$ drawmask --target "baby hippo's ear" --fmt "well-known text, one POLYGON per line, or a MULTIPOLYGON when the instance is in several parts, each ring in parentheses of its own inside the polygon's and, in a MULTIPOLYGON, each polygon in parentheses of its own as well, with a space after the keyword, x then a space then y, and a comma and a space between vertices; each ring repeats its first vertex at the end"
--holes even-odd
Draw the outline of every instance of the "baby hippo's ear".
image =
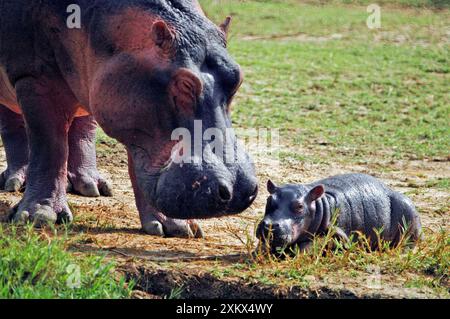
POLYGON ((169 85, 169 93, 175 105, 179 110, 185 114, 189 115, 193 115, 194 113, 198 98, 199 98, 203 90, 203 86, 201 81, 194 73, 187 69, 181 67, 173 76, 171 82, 169 85))
POLYGON ((267 185, 267 189, 270 194, 274 194, 276 192, 277 188, 276 184, 274 183, 270 180, 268 180, 267 185))
POLYGON ((309 192, 306 196, 305 202, 306 201, 307 203, 311 203, 319 199, 324 195, 325 191, 324 185, 319 185, 317 186, 316 186, 312 189, 309 192))

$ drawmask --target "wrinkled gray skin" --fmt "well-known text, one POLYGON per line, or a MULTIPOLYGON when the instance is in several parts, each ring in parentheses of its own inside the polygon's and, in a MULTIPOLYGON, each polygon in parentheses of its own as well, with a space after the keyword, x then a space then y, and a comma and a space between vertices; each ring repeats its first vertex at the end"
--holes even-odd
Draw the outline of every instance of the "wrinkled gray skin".
POLYGON ((361 174, 347 174, 327 178, 308 185, 287 185, 278 187, 269 180, 268 185, 268 190, 271 195, 267 200, 266 213, 257 230, 257 235, 265 245, 274 253, 281 249, 297 247, 301 250, 309 249, 314 235, 325 235, 331 227, 335 227, 334 235, 343 241, 348 241, 351 234, 357 232, 364 234, 369 238, 372 248, 376 248, 378 242, 375 230, 383 229, 381 236, 383 240, 391 242, 394 246, 399 243, 406 221, 407 229, 407 235, 413 243, 419 238, 421 229, 420 219, 412 202, 405 196, 390 189, 384 184, 372 176, 361 174), (338 213, 337 223, 333 226, 331 222, 335 213, 338 213))

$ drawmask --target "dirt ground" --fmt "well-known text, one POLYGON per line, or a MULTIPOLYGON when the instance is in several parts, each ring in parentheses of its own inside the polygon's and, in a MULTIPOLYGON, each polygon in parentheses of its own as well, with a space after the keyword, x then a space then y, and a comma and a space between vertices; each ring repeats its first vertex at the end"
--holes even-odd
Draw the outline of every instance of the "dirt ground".
MULTIPOLYGON (((428 296, 428 291, 402 289, 402 283, 396 282, 372 291, 352 279, 335 284, 329 282, 325 285, 320 282, 306 290, 298 287, 285 287, 263 286, 250 282, 242 282, 231 277, 218 279, 211 275, 212 271, 246 258, 251 243, 255 241, 253 236, 255 225, 262 216, 267 193, 264 187, 268 177, 279 183, 288 182, 308 182, 335 174, 347 172, 361 172, 375 175, 397 190, 409 193, 421 213, 423 226, 427 228, 437 229, 441 226, 448 227, 450 215, 448 211, 449 193, 443 190, 422 188, 428 181, 443 177, 450 178, 450 166, 447 158, 440 161, 423 160, 388 162, 368 158, 365 163, 351 166, 344 163, 328 164, 308 164, 296 161, 279 163, 267 160, 257 162, 257 169, 260 182, 260 193, 255 203, 245 212, 238 216, 207 220, 200 222, 206 235, 205 239, 192 239, 160 238, 146 235, 140 231, 140 224, 128 175, 126 157, 123 147, 117 144, 100 145, 98 159, 101 172, 111 180, 114 186, 115 193, 113 198, 85 198, 69 194, 69 202, 74 210, 75 222, 73 227, 74 241, 72 248, 76 253, 101 252, 118 261, 122 270, 130 277, 136 280, 141 291, 136 293, 136 298, 146 298, 154 296, 169 296, 177 286, 183 286, 183 297, 215 297, 219 298, 246 297, 350 297, 423 297, 428 296)), ((12 194, 1 192, 0 197, 3 209, 16 203, 22 194, 12 194)), ((0 153, 0 161, 2 170, 6 163, 3 148, 0 153)))

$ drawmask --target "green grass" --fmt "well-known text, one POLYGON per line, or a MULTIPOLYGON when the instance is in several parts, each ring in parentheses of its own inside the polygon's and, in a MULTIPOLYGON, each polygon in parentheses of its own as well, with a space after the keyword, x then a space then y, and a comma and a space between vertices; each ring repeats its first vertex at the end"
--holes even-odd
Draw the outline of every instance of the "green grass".
MULTIPOLYGON (((450 147, 450 92, 450 49, 447 31, 450 18, 449 10, 435 11, 423 9, 397 9, 383 4, 399 4, 411 7, 427 6, 434 1, 424 0, 382 1, 382 29, 370 31, 366 25, 367 14, 365 5, 371 1, 311 1, 304 3, 295 0, 275 1, 201 0, 202 5, 209 18, 219 24, 230 13, 234 17, 229 44, 230 52, 242 66, 246 79, 234 103, 233 121, 237 127, 281 128, 282 143, 294 150, 300 146, 312 149, 317 148, 318 141, 326 146, 317 151, 321 158, 285 150, 283 158, 327 162, 327 158, 339 157, 347 162, 361 161, 370 156, 381 156, 393 159, 419 159, 448 157, 450 147), (346 4, 362 4, 357 6, 346 4)), ((98 144, 115 145, 115 141, 99 131, 98 144)))
MULTIPOLYGON (((209 18, 217 23, 221 23, 228 14, 234 17, 231 32, 232 40, 244 36, 280 36, 301 34, 316 35, 329 35, 335 33, 342 33, 354 40, 360 40, 365 38, 372 39, 378 32, 369 30, 366 25, 366 21, 369 15, 366 10, 367 5, 357 6, 342 5, 344 1, 338 1, 334 4, 317 5, 317 1, 311 1, 313 5, 296 0, 268 1, 250 1, 228 0, 224 1, 210 0, 199 0, 209 18)), ((437 42, 445 31, 444 27, 448 25, 445 18, 449 16, 448 9, 439 12, 423 9, 419 10, 385 7, 380 3, 381 9, 381 31, 402 31, 411 38, 437 42)), ((374 3, 372 0, 366 3, 374 3)))
POLYGON ((426 186, 429 187, 433 187, 443 189, 449 191, 450 191, 450 178, 440 178, 428 182, 426 186))
POLYGON ((318 139, 325 140, 335 147, 355 147, 364 155, 384 149, 399 157, 410 155, 421 157, 446 156, 450 147, 450 127, 448 123, 450 115, 447 73, 450 53, 448 49, 426 49, 389 46, 377 46, 370 48, 363 46, 347 46, 341 43, 318 44, 280 43, 260 41, 251 41, 232 47, 247 74, 248 83, 244 86, 236 103, 234 119, 237 125, 256 127, 276 127, 288 131, 292 139, 285 144, 294 145, 298 144, 313 147, 318 139), (441 76, 429 70, 440 70, 441 76), (278 64, 271 63, 278 58, 278 64))
POLYGON ((382 29, 378 31, 369 30, 365 23, 367 16, 365 8, 329 5, 317 6, 302 4, 297 1, 270 2, 258 1, 229 1, 215 7, 212 1, 202 1, 209 16, 217 22, 228 13, 236 17, 229 46, 232 54, 244 69, 246 80, 235 101, 233 120, 237 126, 281 128, 283 143, 292 147, 301 146, 313 149, 319 140, 328 144, 322 158, 339 154, 345 160, 359 160, 369 155, 385 154, 391 158, 423 158, 446 157, 450 148, 450 106, 449 81, 450 49, 448 43, 443 41, 450 16, 448 10, 440 12, 387 9, 382 12, 382 29), (342 39, 330 39, 332 34, 342 34, 342 39))
POLYGON ((368 5, 373 3, 377 3, 378 5, 404 8, 408 7, 417 8, 423 8, 442 9, 448 7, 450 4, 447 0, 380 0, 376 1, 370 0, 307 0, 302 2, 317 4, 340 4, 363 5, 368 5))
POLYGON ((111 147, 115 146, 118 142, 114 139, 108 136, 104 131, 99 128, 97 131, 96 140, 96 142, 97 146, 104 145, 111 147))
POLYGON ((67 241, 66 237, 47 236, 44 232, 40 233, 29 226, 25 228, 0 225, 0 298, 41 299, 64 298, 62 299, 83 298, 101 299, 106 298, 126 298, 130 296, 132 284, 126 284, 124 278, 114 273, 114 265, 97 256, 75 256, 67 251, 65 245, 67 241))

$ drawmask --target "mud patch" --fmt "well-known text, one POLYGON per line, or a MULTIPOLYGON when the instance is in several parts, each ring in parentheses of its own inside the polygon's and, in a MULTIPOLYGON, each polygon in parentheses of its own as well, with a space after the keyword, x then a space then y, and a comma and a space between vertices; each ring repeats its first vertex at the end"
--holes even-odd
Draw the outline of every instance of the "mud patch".
POLYGON ((353 299, 408 298, 430 298, 431 294, 415 289, 408 289, 391 287, 386 290, 370 290, 366 288, 354 286, 349 287, 329 285, 291 286, 272 285, 238 279, 232 279, 227 277, 219 278, 205 271, 197 270, 187 270, 155 269, 148 266, 138 266, 134 263, 129 263, 121 268, 121 272, 125 274, 126 279, 135 281, 135 298, 143 298, 204 299, 303 299, 353 299))
MULTIPOLYGON (((352 292, 344 289, 340 290, 334 290, 330 288, 324 287, 314 290, 297 287, 283 288, 265 285, 249 283, 241 280, 227 281, 219 279, 207 273, 193 274, 161 270, 150 270, 143 268, 129 268, 124 270, 128 280, 134 280, 136 283, 136 288, 144 292, 150 296, 159 296, 163 298, 171 297, 185 299, 296 299, 300 298, 317 299, 328 299, 333 298, 350 299, 361 298, 352 292)), ((380 294, 371 296, 364 296, 364 298, 381 298, 380 294)))

